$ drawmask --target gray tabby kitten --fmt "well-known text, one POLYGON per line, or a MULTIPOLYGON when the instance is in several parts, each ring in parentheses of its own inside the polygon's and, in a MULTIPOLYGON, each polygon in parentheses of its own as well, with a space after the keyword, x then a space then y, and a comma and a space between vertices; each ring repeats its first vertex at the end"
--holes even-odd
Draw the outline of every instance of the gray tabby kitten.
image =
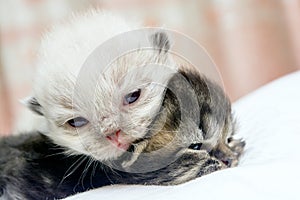
POLYGON ((34 132, 24 135, 7 137, 0 140, 0 199, 39 199, 56 199, 65 197, 94 188, 112 184, 172 185, 179 184, 215 171, 236 165, 244 147, 244 142, 232 138, 235 131, 235 124, 232 116, 230 103, 221 88, 198 73, 183 66, 178 67, 167 54, 170 47, 167 35, 162 32, 156 32, 149 36, 149 43, 154 48, 150 51, 136 51, 119 58, 98 80, 93 101, 82 91, 74 103, 74 94, 76 82, 81 66, 92 50, 113 35, 133 29, 125 20, 109 13, 93 11, 87 14, 75 17, 72 21, 54 28, 43 40, 38 62, 40 68, 36 77, 33 96, 27 100, 28 107, 36 113, 43 116, 46 127, 43 132, 34 132), (166 74, 144 68, 152 63, 170 66, 175 72, 166 74), (158 80, 167 86, 151 84, 158 80))

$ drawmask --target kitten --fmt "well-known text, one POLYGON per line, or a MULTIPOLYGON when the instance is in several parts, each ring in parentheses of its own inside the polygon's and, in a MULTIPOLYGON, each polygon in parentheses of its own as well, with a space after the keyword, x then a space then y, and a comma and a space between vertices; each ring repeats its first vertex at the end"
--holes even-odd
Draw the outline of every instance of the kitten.
MULTIPOLYGON (((95 85, 83 83, 78 85, 78 77, 87 58, 97 46, 112 36, 136 28, 122 19, 108 13, 100 12, 93 12, 77 17, 70 22, 54 29, 45 38, 42 44, 38 62, 40 68, 36 77, 33 96, 27 100, 28 107, 39 115, 43 116, 47 125, 44 132, 33 132, 29 134, 4 138, 0 142, 0 199, 57 199, 94 188, 112 184, 145 184, 170 185, 179 184, 214 171, 236 165, 245 143, 231 138, 235 131, 235 124, 231 112, 230 103, 224 94, 221 88, 198 73, 183 66, 178 67, 169 56, 170 43, 167 35, 163 32, 155 32, 147 36, 148 42, 153 48, 145 51, 138 49, 118 58, 100 76, 91 73, 90 78, 95 85), (168 67, 154 68, 158 65, 168 67), (86 86, 79 90, 77 86, 86 86)), ((124 45, 124 43, 117 43, 113 45, 124 45)))

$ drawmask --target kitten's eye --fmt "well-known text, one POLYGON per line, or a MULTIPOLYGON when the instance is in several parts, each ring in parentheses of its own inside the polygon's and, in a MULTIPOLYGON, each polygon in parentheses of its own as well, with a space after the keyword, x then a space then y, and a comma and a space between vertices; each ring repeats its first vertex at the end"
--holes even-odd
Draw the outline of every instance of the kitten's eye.
POLYGON ((77 117, 68 121, 67 122, 69 125, 75 128, 79 128, 84 126, 89 123, 89 121, 82 117, 77 117))
POLYGON ((124 103, 125 105, 135 103, 133 102, 137 101, 140 96, 141 92, 141 89, 139 89, 135 91, 126 95, 125 95, 124 99, 124 103))
POLYGON ((202 143, 196 143, 192 144, 187 148, 195 150, 200 150, 202 146, 202 143))

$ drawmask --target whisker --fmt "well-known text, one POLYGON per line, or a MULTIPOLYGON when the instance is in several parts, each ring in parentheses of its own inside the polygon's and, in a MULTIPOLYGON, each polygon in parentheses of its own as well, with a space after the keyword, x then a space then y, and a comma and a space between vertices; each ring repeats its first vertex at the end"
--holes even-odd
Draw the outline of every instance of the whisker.
POLYGON ((84 187, 84 183, 82 182, 84 182, 84 178, 85 178, 88 172, 91 165, 92 165, 93 161, 90 157, 86 165, 85 166, 84 170, 81 176, 82 177, 81 181, 82 187, 84 187))
POLYGON ((92 172, 90 176, 90 184, 92 187, 93 188, 94 188, 93 183, 93 178, 95 175, 99 162, 100 161, 94 160, 92 157, 91 160, 92 158, 93 167, 92 172))
POLYGON ((79 167, 87 158, 86 156, 82 156, 74 162, 68 169, 65 173, 62 179, 59 184, 60 186, 64 181, 64 180, 74 173, 79 167))
POLYGON ((84 179, 88 171, 88 169, 90 165, 90 158, 88 157, 85 158, 88 159, 88 160, 85 165, 84 168, 84 169, 79 178, 76 185, 74 186, 73 191, 76 192, 76 188, 81 184, 82 187, 85 191, 84 184, 84 179))
POLYGON ((110 166, 106 165, 104 167, 103 165, 103 170, 106 176, 110 182, 111 184, 115 184, 115 182, 113 182, 109 175, 111 173, 112 175, 116 175, 117 176, 122 177, 115 169, 110 166), (108 171, 109 169, 109 173, 108 171))

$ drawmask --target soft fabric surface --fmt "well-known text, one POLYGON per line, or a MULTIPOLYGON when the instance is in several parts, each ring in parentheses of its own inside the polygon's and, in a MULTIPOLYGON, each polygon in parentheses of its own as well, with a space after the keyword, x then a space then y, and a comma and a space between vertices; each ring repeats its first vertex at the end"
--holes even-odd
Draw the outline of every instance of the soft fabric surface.
POLYGON ((263 87, 234 103, 233 108, 239 122, 239 128, 237 136, 245 139, 247 143, 246 151, 242 158, 238 167, 216 172, 181 185, 175 186, 113 186, 105 187, 93 190, 67 198, 67 200, 77 200, 82 199, 86 200, 111 199, 134 200, 173 199, 203 199, 244 199, 254 200, 279 199, 300 199, 300 153, 299 155, 300 141, 300 72, 296 72, 275 81, 263 87))

